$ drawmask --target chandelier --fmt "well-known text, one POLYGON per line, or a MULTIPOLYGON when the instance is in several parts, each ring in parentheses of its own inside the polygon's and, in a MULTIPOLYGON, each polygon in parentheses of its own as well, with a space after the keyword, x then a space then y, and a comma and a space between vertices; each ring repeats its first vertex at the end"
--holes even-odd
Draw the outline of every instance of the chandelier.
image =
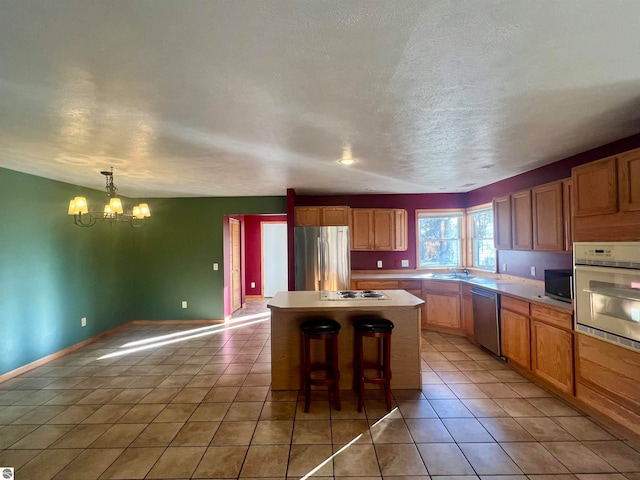
POLYGON ((141 227, 145 225, 147 219, 151 214, 148 204, 144 203, 134 206, 131 213, 124 213, 122 202, 116 195, 117 189, 114 184, 113 179, 113 167, 108 171, 99 172, 106 177, 106 189, 108 200, 102 211, 89 211, 86 198, 79 196, 71 200, 69 204, 68 214, 73 215, 75 224, 81 227, 90 227, 96 224, 97 221, 107 221, 112 223, 125 222, 129 223, 133 227, 141 227))

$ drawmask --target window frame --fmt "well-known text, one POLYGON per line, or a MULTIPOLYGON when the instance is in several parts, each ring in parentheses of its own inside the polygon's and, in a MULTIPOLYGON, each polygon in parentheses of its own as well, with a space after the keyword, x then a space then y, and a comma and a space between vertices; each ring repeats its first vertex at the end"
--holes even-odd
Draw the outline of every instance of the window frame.
MULTIPOLYGON (((468 266, 465 268, 471 268, 487 272, 495 273, 497 270, 497 255, 494 255, 494 263, 492 269, 486 269, 474 266, 474 240, 473 215, 480 212, 486 211, 490 211, 493 213, 493 203, 487 203, 485 204, 479 205, 468 208, 465 211, 468 235, 468 239, 466 244, 467 254, 467 260, 468 266)), ((492 237, 493 248, 495 252, 495 214, 493 216, 494 227, 492 237)))
POLYGON ((438 269, 459 268, 463 268, 466 263, 466 232, 467 226, 465 209, 461 208, 455 208, 451 209, 416 209, 415 214, 416 242, 416 265, 417 269, 438 269), (421 214, 427 214, 432 217, 443 216, 448 216, 448 214, 455 214, 456 216, 460 215, 460 235, 459 239, 460 245, 460 258, 461 264, 453 266, 439 266, 425 267, 421 266, 420 249, 420 232, 419 223, 421 214))
POLYGON ((473 266, 473 234, 472 215, 478 211, 489 210, 493 210, 492 202, 467 208, 433 209, 415 209, 415 246, 416 270, 438 270, 454 268, 464 268, 493 273, 497 272, 497 254, 493 269, 489 270, 473 266), (460 257, 461 265, 451 266, 441 266, 425 267, 421 266, 420 249, 420 232, 419 223, 421 214, 426 214, 433 217, 444 216, 451 214, 461 215, 460 236, 459 241, 461 242, 460 249, 460 257))

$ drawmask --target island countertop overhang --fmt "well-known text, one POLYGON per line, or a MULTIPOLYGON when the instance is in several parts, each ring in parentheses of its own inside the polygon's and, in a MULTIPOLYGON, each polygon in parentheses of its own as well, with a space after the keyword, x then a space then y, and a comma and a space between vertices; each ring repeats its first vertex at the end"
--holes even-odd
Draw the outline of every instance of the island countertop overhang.
POLYGON ((280 291, 268 302, 267 306, 271 309, 303 310, 306 311, 320 310, 324 311, 336 309, 343 310, 350 310, 400 308, 420 308, 425 301, 403 290, 385 290, 381 291, 389 299, 358 299, 320 300, 320 292, 316 291, 280 291))

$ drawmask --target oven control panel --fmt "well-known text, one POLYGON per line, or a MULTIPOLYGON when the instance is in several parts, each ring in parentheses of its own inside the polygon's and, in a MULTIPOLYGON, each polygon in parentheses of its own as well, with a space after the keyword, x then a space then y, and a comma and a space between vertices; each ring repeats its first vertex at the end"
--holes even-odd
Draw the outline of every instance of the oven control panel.
POLYGON ((574 257, 576 265, 607 265, 624 267, 629 268, 638 268, 640 265, 640 242, 601 242, 597 243, 585 242, 576 242, 574 245, 574 257))

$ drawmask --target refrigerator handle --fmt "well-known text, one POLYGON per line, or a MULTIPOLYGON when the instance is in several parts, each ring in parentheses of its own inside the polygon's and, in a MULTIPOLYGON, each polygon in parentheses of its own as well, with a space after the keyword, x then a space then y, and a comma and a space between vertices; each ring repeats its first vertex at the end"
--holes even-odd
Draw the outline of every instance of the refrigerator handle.
POLYGON ((317 250, 318 260, 317 264, 319 268, 318 283, 318 290, 321 291, 323 290, 324 268, 323 261, 323 257, 321 249, 321 239, 319 235, 316 240, 317 240, 317 250))

